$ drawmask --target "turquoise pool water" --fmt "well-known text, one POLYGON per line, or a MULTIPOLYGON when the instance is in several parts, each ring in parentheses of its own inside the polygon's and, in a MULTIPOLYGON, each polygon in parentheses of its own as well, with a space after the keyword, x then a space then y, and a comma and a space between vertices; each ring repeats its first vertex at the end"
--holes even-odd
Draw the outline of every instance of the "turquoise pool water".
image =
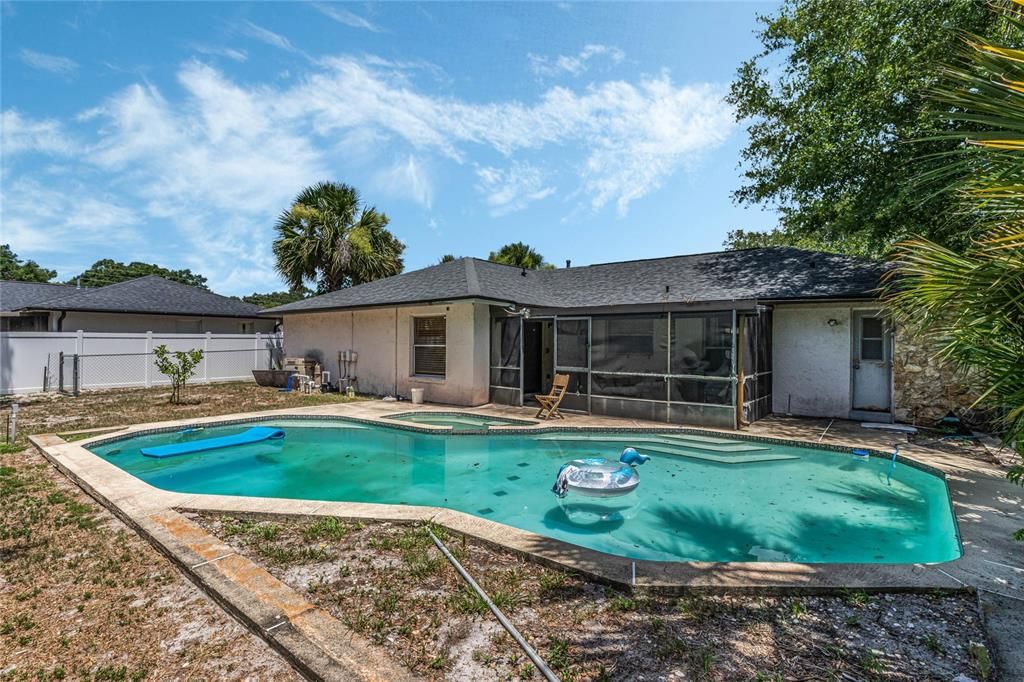
POLYGON ((880 458, 865 460, 843 453, 703 436, 625 433, 557 433, 517 435, 433 435, 395 428, 338 421, 269 420, 258 424, 285 428, 285 439, 161 459, 142 456, 138 448, 182 440, 234 434, 256 424, 215 427, 193 434, 154 434, 93 446, 93 452, 156 487, 181 492, 384 503, 446 507, 600 551, 638 559, 663 560, 894 563, 941 562, 961 556, 955 525, 944 480, 919 469, 880 458), (653 458, 639 469, 641 482, 634 494, 608 500, 573 496, 560 500, 549 491, 561 463, 584 456, 616 457, 628 445, 653 458))
POLYGON ((479 431, 486 430, 492 426, 512 426, 528 424, 533 422, 512 420, 486 416, 487 415, 461 414, 418 412, 420 413, 402 414, 388 417, 388 419, 413 423, 441 426, 449 426, 455 431, 479 431))

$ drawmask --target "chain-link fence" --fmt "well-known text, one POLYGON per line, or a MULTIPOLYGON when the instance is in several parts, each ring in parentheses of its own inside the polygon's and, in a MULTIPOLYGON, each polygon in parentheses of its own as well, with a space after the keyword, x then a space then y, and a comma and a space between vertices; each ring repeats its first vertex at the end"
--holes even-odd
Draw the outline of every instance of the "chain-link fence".
MULTIPOLYGON (((149 387, 170 385, 170 380, 156 368, 154 353, 75 354, 59 353, 47 363, 47 372, 50 376, 50 389, 77 395, 82 390, 122 387, 149 387)), ((279 359, 280 350, 274 346, 255 349, 206 350, 189 384, 252 379, 252 370, 272 369, 279 359)))

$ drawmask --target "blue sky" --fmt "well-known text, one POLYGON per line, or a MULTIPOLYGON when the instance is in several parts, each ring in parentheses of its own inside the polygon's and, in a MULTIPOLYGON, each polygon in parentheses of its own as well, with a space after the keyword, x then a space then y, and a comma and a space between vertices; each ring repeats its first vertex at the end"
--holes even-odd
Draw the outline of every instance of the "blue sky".
POLYGON ((550 262, 582 264, 719 249, 728 229, 767 229, 776 223, 773 213, 734 206, 729 195, 740 183, 739 154, 746 137, 722 99, 740 61, 758 52, 755 17, 774 6, 742 3, 520 4, 292 3, 4 3, 2 19, 2 242, 68 277, 103 257, 190 268, 207 276, 213 289, 229 295, 280 289, 271 254, 274 219, 304 185, 327 179, 350 183, 391 218, 391 228, 407 245, 407 270, 430 265, 446 253, 484 257, 505 242, 523 240, 538 248, 550 262))

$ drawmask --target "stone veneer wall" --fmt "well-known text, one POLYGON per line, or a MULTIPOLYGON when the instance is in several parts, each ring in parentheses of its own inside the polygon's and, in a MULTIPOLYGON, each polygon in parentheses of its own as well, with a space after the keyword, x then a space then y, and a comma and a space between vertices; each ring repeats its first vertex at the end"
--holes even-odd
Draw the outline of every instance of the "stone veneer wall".
POLYGON ((933 344, 912 334, 901 326, 894 335, 894 408, 896 421, 931 425, 951 411, 969 407, 979 394, 960 371, 948 362, 943 362, 937 358, 937 351, 933 344))

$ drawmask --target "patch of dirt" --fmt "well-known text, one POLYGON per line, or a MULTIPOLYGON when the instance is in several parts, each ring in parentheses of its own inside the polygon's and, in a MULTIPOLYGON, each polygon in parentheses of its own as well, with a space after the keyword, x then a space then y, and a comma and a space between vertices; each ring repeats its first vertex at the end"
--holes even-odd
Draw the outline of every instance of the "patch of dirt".
POLYGON ((283 659, 219 608, 152 547, 55 471, 34 450, 0 456, 0 680, 85 679, 89 680, 300 679, 283 659))
MULTIPOLYGON (((989 674, 984 634, 974 597, 967 595, 847 594, 835 597, 687 596, 679 598, 618 591, 561 571, 549 569, 433 527, 435 531, 557 674, 565 680, 951 680, 962 674, 978 680, 989 674)), ((344 523, 336 519, 274 521, 192 514, 196 521, 321 606, 414 672, 433 680, 537 680, 542 678, 523 653, 433 545, 424 526, 344 523)))

